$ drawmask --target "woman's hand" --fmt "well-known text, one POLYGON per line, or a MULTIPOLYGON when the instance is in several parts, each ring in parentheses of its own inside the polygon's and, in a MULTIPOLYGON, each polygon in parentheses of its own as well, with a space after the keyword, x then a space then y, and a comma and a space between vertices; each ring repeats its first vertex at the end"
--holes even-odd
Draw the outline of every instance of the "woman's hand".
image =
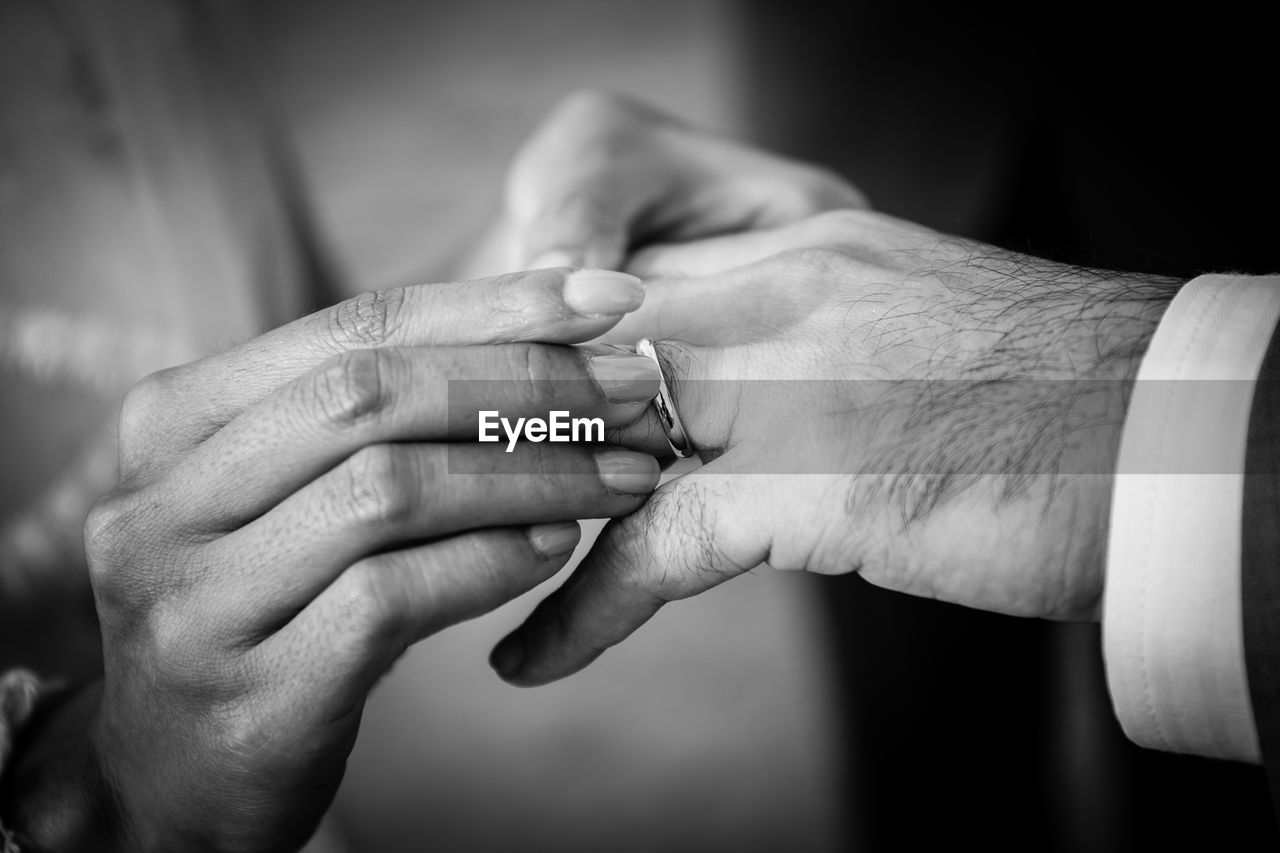
POLYGON ((617 425, 636 419, 657 389, 656 370, 640 356, 531 342, 569 343, 595 337, 643 299, 638 283, 618 274, 543 270, 492 280, 391 290, 351 300, 208 359, 151 376, 130 392, 121 419, 122 484, 93 509, 85 541, 104 637, 105 674, 100 693, 80 703, 88 731, 76 740, 63 729, 46 761, 25 769, 31 786, 5 815, 7 823, 52 849, 287 850, 303 844, 337 789, 369 689, 408 645, 452 623, 478 615, 533 587, 563 566, 579 540, 576 518, 625 515, 635 509, 658 482, 658 464, 651 456, 600 445, 476 443, 478 409, 543 418, 554 408, 617 425), (97 803, 94 832, 113 832, 78 840, 67 802, 97 803), (69 795, 50 755, 61 755, 98 790, 69 795))
MULTIPOLYGON (((759 565, 824 573, 856 573, 881 586, 1003 613, 1085 619, 1097 613, 1113 467, 1131 379, 1175 285, 1063 266, 945 235, 876 213, 845 210, 772 231, 647 250, 633 264, 651 275, 676 269, 682 277, 650 280, 646 306, 614 330, 614 335, 655 337, 684 427, 707 465, 660 488, 640 511, 610 524, 582 566, 494 651, 492 662, 502 677, 519 684, 538 684, 570 674, 636 629, 666 602, 687 598, 759 565)), ((651 416, 637 436, 652 435, 651 416)))
POLYGON ((483 249, 485 265, 506 268, 566 266, 621 268, 631 251, 655 241, 684 241, 717 234, 783 226, 824 210, 866 206, 863 196, 847 182, 827 170, 774 155, 688 125, 636 101, 618 95, 586 91, 565 98, 516 154, 507 177, 503 217, 483 249))

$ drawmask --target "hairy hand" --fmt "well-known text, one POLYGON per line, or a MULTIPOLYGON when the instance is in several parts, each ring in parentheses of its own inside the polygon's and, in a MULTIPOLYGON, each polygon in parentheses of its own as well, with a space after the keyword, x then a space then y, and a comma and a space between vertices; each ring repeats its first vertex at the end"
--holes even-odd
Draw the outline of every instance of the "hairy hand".
POLYGON ((683 424, 707 465, 662 487, 640 511, 611 524, 574 576, 494 651, 493 665, 508 680, 528 685, 564 677, 628 635, 667 602, 689 597, 760 565, 824 573, 855 572, 884 587, 1005 613, 1062 618, 1090 618, 1097 612, 1113 465, 1131 379, 1175 284, 1063 266, 949 236, 868 211, 826 213, 780 230, 648 250, 633 265, 652 276, 677 269, 681 277, 650 280, 646 308, 623 323, 621 334, 657 337, 683 424))

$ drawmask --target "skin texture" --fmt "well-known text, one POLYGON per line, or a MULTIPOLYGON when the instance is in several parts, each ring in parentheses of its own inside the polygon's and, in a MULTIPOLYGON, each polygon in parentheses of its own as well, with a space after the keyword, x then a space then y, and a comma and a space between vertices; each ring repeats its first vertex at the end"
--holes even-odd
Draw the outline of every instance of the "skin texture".
POLYGON ((646 307, 613 331, 618 335, 656 337, 685 428, 707 465, 660 488, 640 511, 611 524, 572 578, 496 649, 491 662, 505 679, 527 685, 555 680, 582 667, 642 624, 665 603, 692 596, 760 565, 822 573, 856 572, 879 586, 1004 613, 1055 618, 1097 618, 1113 465, 1130 384, 1175 283, 1063 266, 948 236, 874 212, 841 210, 773 230, 639 252, 630 268, 649 278, 646 307))
POLYGON ((8 783, 23 794, 4 817, 42 849, 294 850, 308 837, 336 791, 368 691, 407 646, 457 621, 485 612, 540 583, 564 565, 579 537, 575 518, 622 515, 635 509, 658 481, 658 464, 648 455, 613 448, 525 443, 508 455, 502 446, 475 444, 477 408, 533 417, 561 407, 617 425, 634 420, 656 390, 656 378, 640 370, 625 384, 602 382, 596 356, 618 359, 618 352, 563 346, 597 336, 622 314, 579 314, 565 270, 544 270, 481 281, 406 288, 365 295, 290 324, 222 354, 148 377, 128 395, 120 421, 122 483, 93 509, 86 528, 86 550, 104 638, 104 679, 68 699, 8 783), (459 378, 494 381, 448 384, 459 378))

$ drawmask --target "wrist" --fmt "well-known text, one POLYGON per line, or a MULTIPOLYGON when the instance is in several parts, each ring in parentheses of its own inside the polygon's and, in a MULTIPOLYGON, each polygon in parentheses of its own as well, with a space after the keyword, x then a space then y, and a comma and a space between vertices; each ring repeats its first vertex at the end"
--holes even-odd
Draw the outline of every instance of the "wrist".
POLYGON ((1126 404, 1143 359, 1170 304, 1184 282, 1169 278, 1144 277, 1118 282, 1104 282, 1089 306, 1086 320, 1091 326, 1096 345, 1093 374, 1099 378, 1119 380, 1124 390, 1123 398, 1126 404))
POLYGON ((1101 386, 1106 402, 1094 458, 1087 469, 1101 475, 1086 478, 1088 495, 1076 517, 1084 529, 1073 532, 1079 542, 1087 543, 1087 571, 1095 577, 1095 604, 1088 616, 1093 621, 1099 621, 1107 564, 1106 554, 1122 437, 1143 359, 1170 304, 1183 282, 1175 278, 1136 277, 1131 279, 1101 281, 1095 288, 1088 313, 1081 317, 1088 325, 1096 346, 1088 383, 1101 386))

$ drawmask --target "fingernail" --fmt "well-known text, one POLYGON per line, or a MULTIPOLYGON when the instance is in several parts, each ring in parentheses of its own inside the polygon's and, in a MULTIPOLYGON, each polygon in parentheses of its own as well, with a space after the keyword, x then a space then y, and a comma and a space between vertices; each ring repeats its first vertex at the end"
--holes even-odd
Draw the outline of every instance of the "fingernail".
POLYGON ((660 475, 660 467, 656 459, 645 454, 622 451, 604 451, 595 455, 601 480, 609 490, 618 493, 635 495, 651 493, 657 485, 660 475))
POLYGON ((579 525, 575 522, 542 524, 531 526, 527 532, 530 543, 543 557, 548 559, 561 556, 572 551, 577 546, 581 535, 579 525))
POLYGON ((658 366, 653 360, 645 356, 619 350, 589 356, 588 369, 606 399, 615 403, 648 401, 656 396, 659 390, 660 374, 658 366))
POLYGON ((582 261, 580 252, 576 254, 565 250, 551 250, 540 255, 530 263, 529 268, 536 269, 559 267, 573 267, 580 266, 582 261))
POLYGON ((518 674, 523 664, 525 657, 523 645, 517 635, 513 634, 508 636, 499 643, 491 653, 489 661, 492 668, 503 678, 511 678, 518 674))
POLYGON ((628 274, 614 271, 589 269, 575 271, 567 277, 564 290, 564 301, 577 313, 585 315, 614 315, 627 313, 639 307, 644 299, 644 290, 640 279, 628 274))

